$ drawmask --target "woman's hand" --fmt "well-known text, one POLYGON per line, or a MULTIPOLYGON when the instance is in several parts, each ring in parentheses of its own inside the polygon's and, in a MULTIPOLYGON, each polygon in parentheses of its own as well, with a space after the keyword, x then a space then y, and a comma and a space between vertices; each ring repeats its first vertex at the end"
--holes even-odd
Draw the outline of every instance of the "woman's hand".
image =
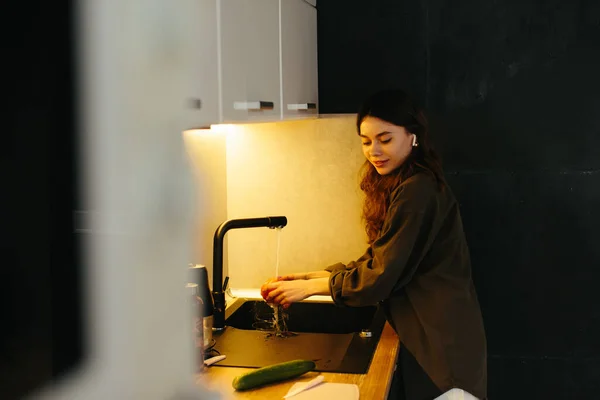
POLYGON ((291 303, 303 300, 313 295, 324 295, 329 293, 329 279, 324 277, 323 278, 307 279, 281 280, 274 281, 264 284, 261 289, 261 293, 266 293, 263 296, 267 302, 281 305, 287 308, 291 303))
POLYGON ((274 278, 269 278, 261 287, 261 295, 265 301, 267 301, 267 297, 270 291, 268 288, 268 285, 273 282, 275 282, 279 280, 283 280, 283 277, 276 277, 274 278))
MULTIPOLYGON (((287 275, 277 277, 269 278, 261 287, 261 295, 265 301, 267 301, 270 290, 268 285, 273 282, 284 281, 308 280, 325 278, 329 278, 331 272, 322 270, 323 271, 316 271, 305 273, 295 273, 287 275)), ((329 294, 328 292, 323 294, 329 294)))

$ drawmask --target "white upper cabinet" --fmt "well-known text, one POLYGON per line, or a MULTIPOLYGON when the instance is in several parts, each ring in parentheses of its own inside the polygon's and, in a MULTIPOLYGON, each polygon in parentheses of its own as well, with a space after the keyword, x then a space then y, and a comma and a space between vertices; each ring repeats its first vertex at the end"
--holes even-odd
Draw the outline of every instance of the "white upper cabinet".
POLYGON ((281 22, 282 94, 282 107, 283 117, 294 117, 318 113, 317 36, 317 10, 310 4, 302 0, 281 0, 281 22))
POLYGON ((187 128, 204 127, 219 121, 218 62, 217 0, 180 0, 185 11, 182 17, 186 19, 185 24, 181 23, 181 28, 186 30, 182 45, 186 59, 185 78, 186 86, 184 90, 187 97, 182 100, 183 114, 183 125, 187 128))
POLYGON ((317 14, 315 8, 305 0, 178 0, 193 3, 197 12, 188 16, 193 22, 193 33, 184 45, 188 50, 189 73, 184 124, 189 128, 210 126, 210 124, 239 122, 258 120, 268 121, 305 116, 317 113, 317 14))
POLYGON ((277 119, 281 115, 279 17, 279 0, 221 0, 221 76, 222 92, 223 122, 258 119, 263 120, 277 119))

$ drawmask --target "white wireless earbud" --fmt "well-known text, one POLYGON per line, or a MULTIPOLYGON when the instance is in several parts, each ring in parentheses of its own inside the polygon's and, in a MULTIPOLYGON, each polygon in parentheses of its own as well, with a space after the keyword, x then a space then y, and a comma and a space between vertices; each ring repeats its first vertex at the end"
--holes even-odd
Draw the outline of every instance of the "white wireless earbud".
POLYGON ((413 134, 413 140, 412 145, 413 147, 417 147, 418 145, 417 141, 417 137, 416 134, 413 134))

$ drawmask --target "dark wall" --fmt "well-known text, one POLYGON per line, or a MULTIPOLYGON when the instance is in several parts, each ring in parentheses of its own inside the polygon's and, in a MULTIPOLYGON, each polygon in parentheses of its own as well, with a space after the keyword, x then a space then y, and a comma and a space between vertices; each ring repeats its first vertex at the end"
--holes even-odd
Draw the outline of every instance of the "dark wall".
POLYGON ((58 379, 80 362, 84 353, 79 252, 78 240, 73 233, 73 211, 77 206, 76 132, 74 86, 75 81, 73 27, 74 1, 11 0, 2 3, 0 30, 2 43, 2 129, 0 147, 0 399, 18 399, 58 379))
POLYGON ((466 233, 470 244, 475 281, 482 307, 489 345, 489 394, 491 399, 573 399, 597 397, 600 388, 600 298, 597 287, 600 280, 600 42, 600 2, 595 0, 515 1, 383 0, 379 1, 331 0, 318 2, 320 113, 353 113, 364 97, 379 89, 398 87, 409 91, 428 109, 434 142, 442 154, 448 180, 460 202, 466 233))

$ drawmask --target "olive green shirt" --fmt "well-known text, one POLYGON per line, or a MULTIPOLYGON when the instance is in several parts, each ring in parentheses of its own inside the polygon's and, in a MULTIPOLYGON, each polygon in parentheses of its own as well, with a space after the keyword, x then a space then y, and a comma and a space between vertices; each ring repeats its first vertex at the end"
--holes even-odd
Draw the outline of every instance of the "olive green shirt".
POLYGON ((408 349, 442 393, 456 387, 467 391, 481 399, 486 398, 487 386, 486 340, 480 308, 471 275, 471 263, 458 205, 449 187, 444 183, 440 186, 429 173, 419 172, 402 182, 391 195, 390 205, 380 234, 361 258, 346 265, 339 263, 326 268, 331 272, 329 283, 332 298, 336 304, 354 307, 381 304, 404 346, 408 349))

